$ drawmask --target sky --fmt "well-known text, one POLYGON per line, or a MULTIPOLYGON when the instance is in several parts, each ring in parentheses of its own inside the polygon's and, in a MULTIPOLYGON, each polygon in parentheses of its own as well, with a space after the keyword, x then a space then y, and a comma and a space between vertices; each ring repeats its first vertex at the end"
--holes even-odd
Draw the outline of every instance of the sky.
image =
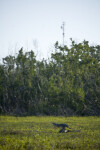
POLYGON ((65 22, 65 44, 70 45, 70 38, 71 38, 77 42, 82 42, 85 38, 85 40, 89 41, 90 45, 93 45, 100 44, 100 0, 0 0, 0 60, 5 57, 9 55, 16 55, 20 49, 22 47, 23 47, 25 52, 28 51, 33 50, 38 59, 42 59, 43 58, 47 59, 50 55, 51 53, 54 49, 54 44, 58 41, 62 46, 63 42, 62 30, 61 27, 63 22, 65 22))

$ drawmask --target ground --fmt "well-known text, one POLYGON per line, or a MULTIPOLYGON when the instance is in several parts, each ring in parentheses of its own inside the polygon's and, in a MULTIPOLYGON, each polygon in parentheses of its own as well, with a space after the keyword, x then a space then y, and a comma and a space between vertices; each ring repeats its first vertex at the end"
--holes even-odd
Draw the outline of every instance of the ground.
POLYGON ((34 117, 36 116, 28 117, 22 117, 4 116, 0 116, 0 150, 65 150, 65 149, 69 150, 73 149, 78 150, 100 150, 100 117, 51 117, 34 117), (71 132, 63 133, 57 133, 59 132, 59 128, 54 127, 51 122, 60 123, 65 123, 69 125, 69 126, 72 130, 71 132))

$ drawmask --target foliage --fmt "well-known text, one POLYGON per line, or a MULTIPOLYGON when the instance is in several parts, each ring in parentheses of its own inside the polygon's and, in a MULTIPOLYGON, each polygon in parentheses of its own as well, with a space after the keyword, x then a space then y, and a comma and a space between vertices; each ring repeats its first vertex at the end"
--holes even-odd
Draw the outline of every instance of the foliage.
POLYGON ((66 44, 64 47, 60 46, 58 42, 56 42, 55 47, 55 53, 51 53, 51 60, 47 61, 43 59, 42 61, 37 61, 33 51, 23 53, 25 52, 22 47, 16 57, 11 55, 3 58, 3 64, 0 65, 0 113, 12 114, 19 115, 74 115, 100 115, 100 45, 94 46, 89 46, 88 40, 81 43, 76 43, 71 38, 71 45, 69 49, 66 44))

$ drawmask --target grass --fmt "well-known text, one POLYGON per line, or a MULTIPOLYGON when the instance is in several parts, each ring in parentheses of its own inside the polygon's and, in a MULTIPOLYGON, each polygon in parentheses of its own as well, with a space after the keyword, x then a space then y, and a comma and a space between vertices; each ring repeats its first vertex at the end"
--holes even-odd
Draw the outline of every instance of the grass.
POLYGON ((4 116, 0 116, 0 150, 66 150, 64 149, 71 150, 73 149, 78 150, 100 150, 100 117, 34 117, 36 116, 30 117, 20 117, 4 116), (54 127, 51 122, 61 123, 65 123, 69 125, 72 129, 72 132, 64 133, 58 133, 59 129, 59 128, 54 127), (80 130, 80 132, 75 132, 76 130, 80 130))

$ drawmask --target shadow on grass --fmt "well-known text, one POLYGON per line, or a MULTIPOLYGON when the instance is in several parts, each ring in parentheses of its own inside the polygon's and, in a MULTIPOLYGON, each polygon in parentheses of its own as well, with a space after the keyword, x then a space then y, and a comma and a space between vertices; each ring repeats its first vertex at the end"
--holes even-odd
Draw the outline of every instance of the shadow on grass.
POLYGON ((23 132, 19 130, 2 130, 0 133, 2 135, 24 135, 24 132, 23 132))

